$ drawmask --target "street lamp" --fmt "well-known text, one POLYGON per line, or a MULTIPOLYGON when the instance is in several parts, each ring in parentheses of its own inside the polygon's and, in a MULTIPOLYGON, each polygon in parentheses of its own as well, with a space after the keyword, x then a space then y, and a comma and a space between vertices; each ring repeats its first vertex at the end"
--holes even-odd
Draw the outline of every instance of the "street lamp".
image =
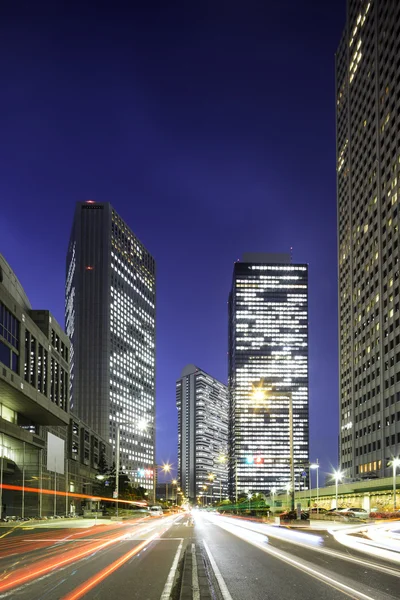
POLYGON ((392 460, 393 474, 393 501, 394 511, 396 511, 396 471, 398 466, 399 468, 400 464, 400 458, 395 458, 392 460))
POLYGON ((253 399, 257 402, 263 402, 265 398, 265 393, 263 389, 259 387, 255 388, 253 388, 253 392, 252 395, 253 399))
POLYGON ((336 499, 336 504, 335 508, 337 511, 338 507, 338 484, 341 480, 343 476, 343 473, 338 470, 334 472, 335 483, 336 499))
MULTIPOLYGON (((227 455, 222 453, 218 456, 218 459, 217 459, 221 466, 226 464, 228 459, 227 455)), ((220 472, 220 504, 222 501, 222 472, 220 472)), ((225 478, 226 476, 226 470, 225 472, 225 478)))
POLYGON ((250 511, 250 501, 252 497, 252 494, 250 493, 248 493, 248 497, 249 509, 250 511))
MULTIPOLYGON (((166 473, 170 473, 172 465, 169 463, 163 463, 162 465, 154 464, 153 481, 153 485, 154 503, 156 500, 156 472, 157 468, 161 470, 166 474, 166 473)), ((166 501, 168 504, 168 482, 166 482, 166 501)))
MULTIPOLYGON (((316 470, 316 490, 317 490, 316 494, 317 514, 319 513, 319 505, 318 507, 319 499, 319 465, 318 460, 317 458, 316 463, 311 463, 310 465, 310 469, 316 470)), ((312 487, 311 484, 311 472, 310 475, 310 488, 312 487)), ((310 506, 310 512, 311 510, 311 504, 310 506)))
POLYGON ((177 490, 176 488, 177 484, 177 480, 175 479, 172 480, 172 485, 175 486, 175 504, 177 504, 177 490))
POLYGON ((286 491, 286 498, 287 510, 289 510, 289 493, 291 489, 291 485, 290 482, 288 482, 285 487, 286 491))
POLYGON ((210 480, 211 494, 210 492, 211 498, 211 504, 213 504, 213 496, 214 488, 213 484, 215 479, 215 475, 213 473, 209 473, 208 476, 209 482, 210 480))
POLYGON ((274 508, 274 500, 275 494, 277 490, 274 486, 272 489, 271 487, 272 503, 272 508, 274 508))
POLYGON ((204 491, 204 498, 205 500, 203 504, 205 507, 207 504, 207 496, 206 492, 208 488, 208 486, 207 485, 203 485, 202 488, 204 491))

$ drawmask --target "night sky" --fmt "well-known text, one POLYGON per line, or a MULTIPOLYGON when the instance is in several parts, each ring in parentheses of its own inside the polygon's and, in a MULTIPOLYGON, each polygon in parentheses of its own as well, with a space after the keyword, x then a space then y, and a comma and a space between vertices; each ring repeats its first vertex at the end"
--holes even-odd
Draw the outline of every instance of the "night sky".
POLYGON ((177 446, 175 383, 186 363, 194 363, 225 383, 227 378, 227 302, 234 262, 245 252, 288 252, 292 246, 294 262, 309 262, 310 292, 309 312, 310 420, 310 458, 321 462, 321 475, 337 466, 338 390, 334 55, 345 23, 345 0, 232 1, 207 3, 181 2, 144 3, 140 9, 120 2, 72 3, 48 3, 3 2, 0 11, 0 248, 21 281, 34 308, 47 308, 64 324, 65 257, 76 200, 110 201, 157 261, 157 460, 176 462, 177 446))

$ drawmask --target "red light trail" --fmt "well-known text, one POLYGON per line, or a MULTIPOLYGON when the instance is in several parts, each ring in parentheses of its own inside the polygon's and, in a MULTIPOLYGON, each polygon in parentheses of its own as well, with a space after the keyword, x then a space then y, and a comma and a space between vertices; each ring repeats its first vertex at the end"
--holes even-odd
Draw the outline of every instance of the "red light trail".
POLYGON ((155 534, 147 540, 144 541, 102 570, 79 586, 72 592, 63 597, 61 600, 77 600, 83 596, 89 591, 95 587, 106 578, 118 569, 132 557, 139 553, 143 549, 151 542, 155 539, 159 537, 159 534, 155 534))
POLYGON ((143 501, 116 499, 92 495, 75 493, 76 492, 69 492, 57 491, 45 489, 26 487, 14 485, 6 484, 0 485, 3 490, 24 491, 24 493, 40 493, 49 495, 53 496, 55 495, 65 497, 72 497, 85 499, 89 499, 93 501, 99 501, 130 504, 142 507, 147 507, 147 502, 143 501))
MULTIPOLYGON (((63 552, 61 560, 58 556, 50 557, 20 568, 15 572, 4 573, 0 579, 0 593, 18 587, 38 578, 42 577, 54 570, 62 568, 87 556, 105 548, 115 543, 126 539, 126 532, 122 536, 118 531, 118 534, 114 535, 102 542, 95 538, 92 540, 81 540, 84 545, 77 551, 73 549, 63 552)), ((154 535, 143 543, 143 547, 155 538, 160 536, 163 532, 154 535)), ((138 551, 138 545, 130 552, 138 551)), ((140 535, 140 529, 134 532, 140 535)), ((131 554, 126 560, 135 554, 131 554)), ((56 552, 59 553, 59 547, 56 552)), ((120 559, 116 561, 118 564, 120 559)))

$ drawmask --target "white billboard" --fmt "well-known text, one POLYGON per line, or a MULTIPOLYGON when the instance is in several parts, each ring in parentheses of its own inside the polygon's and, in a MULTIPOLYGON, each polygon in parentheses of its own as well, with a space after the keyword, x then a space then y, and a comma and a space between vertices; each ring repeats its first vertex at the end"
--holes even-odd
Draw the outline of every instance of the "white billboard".
POLYGON ((65 441, 62 439, 48 432, 47 439, 47 470, 55 472, 60 474, 64 474, 65 452, 65 441))

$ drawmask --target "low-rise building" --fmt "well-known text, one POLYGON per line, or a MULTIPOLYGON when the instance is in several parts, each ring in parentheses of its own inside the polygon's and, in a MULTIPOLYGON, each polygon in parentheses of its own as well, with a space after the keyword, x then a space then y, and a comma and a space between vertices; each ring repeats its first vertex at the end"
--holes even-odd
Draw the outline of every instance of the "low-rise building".
POLYGON ((80 499, 77 503, 70 494, 91 494, 101 452, 110 462, 110 446, 78 418, 69 413, 69 338, 48 310, 33 310, 23 288, 4 257, 0 254, 0 503, 3 515, 33 516, 57 513, 63 514, 80 507, 80 499), (54 501, 54 494, 49 492, 56 490, 57 494, 54 501))

